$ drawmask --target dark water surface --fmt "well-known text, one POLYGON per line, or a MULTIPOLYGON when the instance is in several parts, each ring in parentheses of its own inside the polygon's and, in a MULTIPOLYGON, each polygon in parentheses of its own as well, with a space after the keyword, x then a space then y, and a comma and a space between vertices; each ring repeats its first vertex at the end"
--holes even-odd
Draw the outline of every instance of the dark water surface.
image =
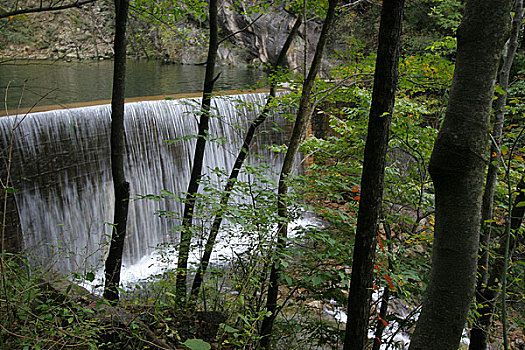
MULTIPOLYGON (((25 107, 49 105, 106 100, 111 98, 113 67, 113 61, 93 61, 73 62, 51 61, 12 61, 0 64, 0 86, 2 90, 2 110, 6 109, 5 102, 7 98, 7 109, 14 109, 18 107, 25 107)), ((136 97, 201 92, 205 71, 205 66, 183 65, 164 65, 160 61, 128 60, 127 65, 126 90, 126 97, 136 97)), ((263 74, 261 70, 245 68, 217 67, 216 72, 221 74, 216 83, 216 90, 242 89, 254 84, 263 74)))

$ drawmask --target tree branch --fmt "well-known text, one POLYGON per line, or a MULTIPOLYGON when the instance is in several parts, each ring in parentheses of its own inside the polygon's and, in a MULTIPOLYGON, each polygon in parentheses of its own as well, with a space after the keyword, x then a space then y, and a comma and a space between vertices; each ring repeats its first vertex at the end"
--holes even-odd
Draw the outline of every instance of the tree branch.
POLYGON ((57 6, 51 6, 43 7, 42 4, 36 8, 29 8, 12 11, 0 13, 0 19, 7 18, 13 16, 30 13, 46 12, 51 11, 57 11, 77 7, 75 8, 79 8, 84 5, 90 3, 96 2, 98 0, 85 0, 81 1, 76 1, 73 3, 57 6))
POLYGON ((228 35, 224 38, 219 41, 219 45, 223 43, 225 41, 239 33, 243 32, 246 30, 250 27, 264 15, 264 13, 262 13, 252 21, 246 25, 246 26, 239 30, 228 35))

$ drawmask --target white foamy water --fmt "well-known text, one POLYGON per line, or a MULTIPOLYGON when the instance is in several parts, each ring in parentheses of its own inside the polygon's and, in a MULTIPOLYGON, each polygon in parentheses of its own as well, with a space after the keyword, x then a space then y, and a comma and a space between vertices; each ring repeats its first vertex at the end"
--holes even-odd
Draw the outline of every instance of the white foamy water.
MULTIPOLYGON (((177 251, 171 246, 166 246, 142 257, 137 263, 131 264, 123 264, 121 274, 121 287, 125 290, 132 290, 134 286, 143 282, 156 276, 160 276, 166 271, 177 268, 177 251)), ((238 255, 253 247, 253 243, 259 238, 254 234, 252 236, 244 234, 239 230, 232 230, 230 226, 226 233, 224 230, 220 232, 210 260, 210 265, 214 265, 219 266, 228 264, 238 255)), ((290 223, 289 228, 289 239, 297 237, 297 231, 309 226, 322 227, 321 221, 307 213, 301 218, 290 223)), ((95 274, 95 279, 92 281, 84 281, 79 284, 96 294, 102 294, 103 282, 103 269, 98 269, 95 274)), ((200 255, 194 250, 190 255, 189 264, 195 266, 200 260, 200 255)))
MULTIPOLYGON (((385 328, 383 332, 383 343, 379 348, 383 350, 390 349, 408 350, 410 343, 410 334, 401 328, 398 322, 390 322, 385 328)), ((391 298, 389 301, 388 314, 395 314, 398 319, 405 319, 410 317, 413 322, 417 321, 419 314, 419 312, 410 315, 414 307, 415 306, 409 305, 400 299, 391 298)), ((347 323, 347 315, 343 307, 337 305, 334 300, 330 300, 330 305, 326 305, 323 310, 326 314, 332 317, 339 323, 347 323)), ((384 288, 379 288, 378 290, 374 290, 372 296, 372 301, 377 302, 384 291, 384 288)), ((464 329, 463 334, 460 342, 469 346, 470 341, 467 329, 464 329)), ((375 339, 375 328, 368 331, 368 339, 375 339)), ((381 302, 379 302, 376 307, 378 311, 381 306, 381 302)), ((371 325, 375 326, 376 323, 375 318, 371 325)))

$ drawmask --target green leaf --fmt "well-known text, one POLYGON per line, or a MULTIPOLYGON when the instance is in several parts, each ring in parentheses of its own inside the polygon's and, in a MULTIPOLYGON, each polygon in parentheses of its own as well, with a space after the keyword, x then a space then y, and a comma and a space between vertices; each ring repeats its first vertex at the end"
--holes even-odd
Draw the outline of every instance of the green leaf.
POLYGON ((6 187, 3 189, 7 192, 5 193, 12 194, 13 194, 19 191, 20 190, 10 187, 6 187))
POLYGON ((516 204, 516 208, 525 207, 525 201, 521 201, 523 202, 520 202, 516 204))
POLYGON ((323 279, 322 278, 318 276, 314 276, 312 279, 313 285, 316 286, 322 283, 323 281, 323 279))
POLYGON ((285 275, 284 277, 287 285, 292 285, 293 281, 292 283, 292 279, 289 275, 285 275))
POLYGON ((232 333, 238 333, 239 331, 239 330, 225 324, 223 324, 223 329, 225 332, 232 333))
POLYGON ((211 349, 211 345, 201 339, 188 339, 183 343, 181 344, 191 350, 209 350, 211 349))
POLYGON ((85 278, 87 281, 92 282, 93 282, 95 278, 95 274, 92 272, 88 272, 87 274, 86 272, 85 278))
POLYGON ((499 95, 505 95, 506 93, 504 89, 499 85, 496 85, 495 88, 495 93, 499 95))

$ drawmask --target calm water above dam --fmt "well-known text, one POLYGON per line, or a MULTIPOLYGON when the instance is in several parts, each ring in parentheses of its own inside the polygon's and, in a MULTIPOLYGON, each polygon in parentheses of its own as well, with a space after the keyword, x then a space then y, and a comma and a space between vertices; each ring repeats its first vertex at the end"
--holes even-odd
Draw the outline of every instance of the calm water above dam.
MULTIPOLYGON (((109 100, 111 96, 113 69, 113 61, 93 61, 73 62, 51 61, 11 61, 0 64, 0 85, 2 89, 2 102, 7 95, 7 109, 16 109, 20 101, 20 107, 39 106, 105 100, 109 100)), ((167 94, 196 93, 202 90, 205 71, 205 66, 185 65, 166 65, 159 61, 133 60, 128 60, 127 65, 126 90, 126 97, 153 96, 167 94)), ((256 83, 264 74, 261 70, 245 68, 218 67, 215 72, 221 74, 216 83, 216 90, 243 89, 256 83)), ((2 109, 6 109, 3 102, 2 109)))

